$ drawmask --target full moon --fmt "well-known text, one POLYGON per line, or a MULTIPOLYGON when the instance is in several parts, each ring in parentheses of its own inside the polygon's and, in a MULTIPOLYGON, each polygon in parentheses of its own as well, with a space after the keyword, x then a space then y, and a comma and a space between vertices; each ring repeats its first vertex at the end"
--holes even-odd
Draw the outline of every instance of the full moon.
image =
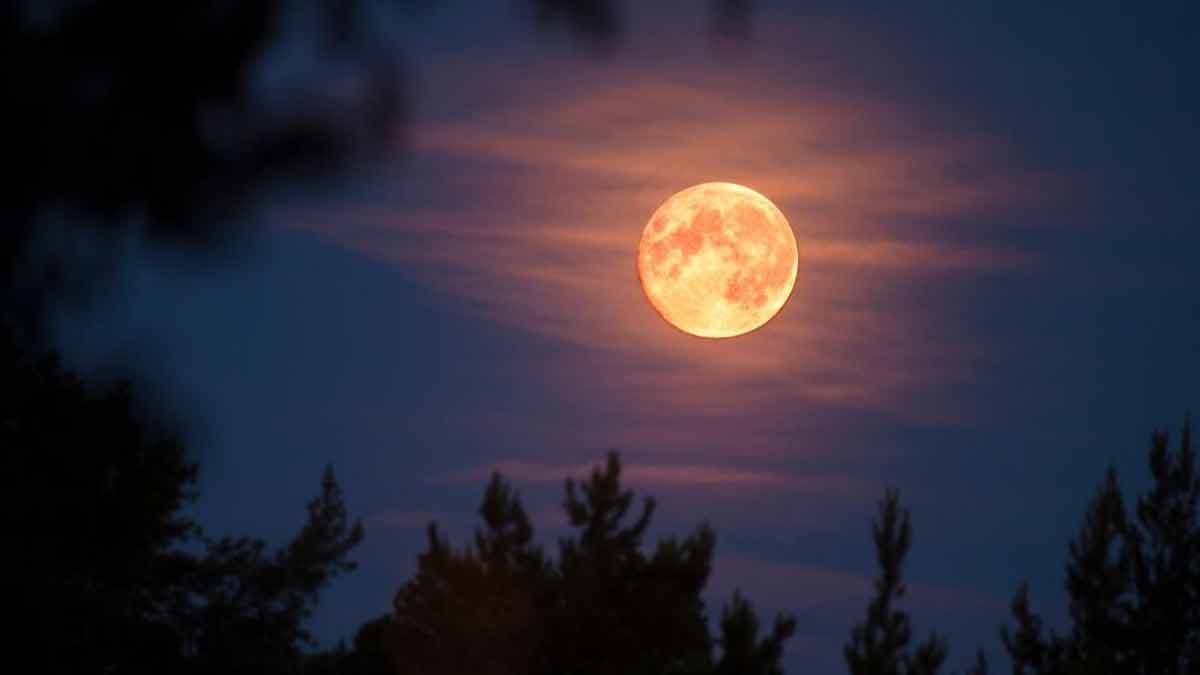
POLYGON ((783 213, 764 196, 748 188, 732 183, 715 182, 696 185, 674 194, 656 210, 645 227, 637 250, 637 268, 643 290, 653 307, 669 323, 687 333, 701 337, 722 338, 737 336, 757 329, 776 315, 787 301, 794 286, 798 267, 798 249, 792 229, 783 213))

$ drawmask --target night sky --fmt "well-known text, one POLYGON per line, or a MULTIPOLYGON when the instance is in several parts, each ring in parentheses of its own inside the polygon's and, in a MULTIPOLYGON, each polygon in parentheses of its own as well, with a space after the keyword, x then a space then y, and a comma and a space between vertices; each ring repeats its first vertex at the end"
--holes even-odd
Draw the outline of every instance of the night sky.
MULTIPOLYGON (((412 108, 406 132, 380 160, 320 189, 276 193, 253 218, 245 243, 223 256, 187 261, 132 249, 104 301, 62 315, 58 341, 71 362, 86 370, 132 369, 187 424, 201 466, 196 515, 209 532, 247 533, 278 542, 299 526, 324 464, 331 462, 367 532, 358 569, 324 593, 313 626, 325 645, 351 635, 360 623, 385 611, 425 545, 424 526, 434 518, 465 544, 487 474, 497 468, 517 485, 545 543, 563 534, 562 481, 618 448, 631 486, 660 500, 654 533, 683 533, 707 519, 719 535, 709 614, 739 586, 763 612, 794 611, 800 628, 786 647, 788 672, 842 673, 841 646, 866 605, 875 568, 868 527, 886 486, 898 487, 913 517, 914 543, 907 567, 916 637, 935 629, 950 638, 949 667, 962 668, 979 645, 1002 664, 998 630, 1016 585, 1028 578, 1034 607, 1063 627, 1065 547, 1108 464, 1116 464, 1128 493, 1146 484, 1145 451, 1153 428, 1175 429, 1200 403, 1200 174, 1195 3, 890 3, 758 2, 745 37, 715 33, 703 2, 628 3, 617 41, 601 46, 536 27, 518 3, 445 2, 374 22, 405 63, 412 108), (665 324, 642 295, 634 267, 634 247, 651 212, 675 191, 708 180, 742 183, 770 197, 791 220, 801 252, 796 291, 777 318, 748 336, 716 341, 691 338, 665 324)), ((302 77, 353 87, 305 56, 301 26, 262 71, 264 92, 302 77)))

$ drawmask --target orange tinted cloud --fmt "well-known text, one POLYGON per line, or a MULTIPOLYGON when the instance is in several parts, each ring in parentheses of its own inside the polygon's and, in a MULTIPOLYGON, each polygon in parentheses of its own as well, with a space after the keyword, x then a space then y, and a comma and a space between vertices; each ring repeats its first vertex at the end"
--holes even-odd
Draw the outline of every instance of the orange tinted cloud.
MULTIPOLYGON (((751 470, 736 467, 711 464, 628 464, 622 467, 622 479, 634 485, 693 485, 746 484, 760 486, 798 486, 800 478, 783 473, 751 470)), ((519 460, 505 460, 445 475, 437 479, 450 482, 480 482, 488 479, 493 472, 498 472, 507 479, 519 482, 561 482, 568 477, 584 480, 600 462, 571 465, 519 460)))
POLYGON ((993 248, 973 230, 982 218, 1014 217, 1050 202, 1062 178, 1026 168, 1002 143, 940 128, 917 105, 838 90, 836 73, 820 74, 820 63, 797 70, 750 61, 699 66, 669 61, 652 70, 615 63, 577 62, 566 71, 545 63, 457 63, 433 82, 451 83, 442 93, 453 99, 452 83, 462 77, 507 83, 416 120, 401 198, 385 189, 352 210, 295 214, 285 219, 358 251, 403 265, 477 315, 559 341, 572 349, 550 358, 538 375, 548 389, 603 407, 622 422, 581 440, 586 430, 564 429, 559 433, 595 446, 690 448, 704 459, 735 451, 740 457, 778 454, 778 443, 754 441, 759 422, 793 414, 810 403, 876 410, 920 419, 965 414, 951 401, 922 407, 920 391, 963 376, 983 350, 941 333, 932 308, 893 303, 890 291, 933 278, 945 284, 976 274, 1026 274, 1041 262, 1029 252, 993 248), (665 198, 688 185, 715 180, 745 184, 772 199, 790 219, 799 241, 800 266, 795 293, 779 315, 756 333, 722 342, 680 336, 655 314, 638 286, 633 256, 644 222, 665 198))
MULTIPOLYGON (((624 455, 621 484, 639 497, 652 494, 660 503, 653 522, 672 531, 689 530, 698 524, 700 516, 720 531, 728 527, 792 532, 811 527, 828 528, 830 514, 854 507, 876 498, 881 489, 871 481, 829 471, 794 471, 768 466, 754 467, 734 452, 724 463, 644 462, 629 459, 636 455, 624 455), (786 499, 790 508, 778 509, 779 500, 786 499)), ((569 529, 562 504, 562 483, 568 477, 585 481, 595 467, 602 466, 603 461, 572 463, 541 461, 511 458, 450 472, 431 479, 432 484, 482 484, 496 471, 519 489, 537 531, 543 536, 562 533, 569 529)))

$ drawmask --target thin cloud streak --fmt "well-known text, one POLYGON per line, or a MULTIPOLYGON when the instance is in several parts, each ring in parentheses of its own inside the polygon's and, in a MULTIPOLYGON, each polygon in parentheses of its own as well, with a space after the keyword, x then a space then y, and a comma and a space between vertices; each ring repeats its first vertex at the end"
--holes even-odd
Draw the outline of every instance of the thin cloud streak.
MULTIPOLYGON (((638 495, 653 495, 661 505, 655 519, 656 527, 691 529, 697 524, 696 513, 702 513, 705 520, 719 528, 736 527, 743 531, 759 530, 792 531, 811 527, 828 528, 832 514, 852 511, 860 504, 876 497, 882 488, 873 482, 841 473, 820 470, 790 471, 776 467, 747 468, 725 464, 647 463, 631 461, 626 454, 622 469, 622 485, 638 495), (774 508, 783 497, 790 501, 792 508, 782 510, 774 508)), ((516 487, 531 509, 531 518, 540 534, 562 534, 568 526, 561 502, 562 485, 565 479, 586 480, 601 461, 575 463, 534 461, 512 458, 445 473, 429 479, 430 484, 446 486, 481 485, 495 472, 516 487)))
MULTIPOLYGON (((704 464, 627 464, 622 467, 622 479, 632 485, 708 485, 727 484, 788 487, 795 487, 802 484, 801 478, 783 473, 751 470, 729 466, 704 464)), ((507 479, 518 482, 561 482, 568 477, 584 479, 600 466, 599 462, 570 465, 526 461, 514 459, 501 461, 439 476, 433 482, 483 482, 494 473, 498 473, 507 479)))

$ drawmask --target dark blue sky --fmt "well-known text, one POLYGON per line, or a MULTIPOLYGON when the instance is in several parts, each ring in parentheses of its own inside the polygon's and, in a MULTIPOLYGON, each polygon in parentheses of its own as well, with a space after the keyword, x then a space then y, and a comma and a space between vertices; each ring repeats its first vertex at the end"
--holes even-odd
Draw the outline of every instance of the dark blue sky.
MULTIPOLYGON (((334 641, 386 608, 424 544, 422 526, 434 518, 465 542, 486 472, 497 466, 514 478, 548 543, 561 532, 561 479, 615 447, 623 451, 632 486, 661 498, 658 532, 680 532, 707 518, 719 528, 713 607, 739 585, 763 611, 796 611, 801 631, 788 648, 789 672, 840 673, 840 646, 865 606, 873 564, 867 527, 885 486, 898 486, 914 515, 915 542, 909 565, 915 628, 951 636, 951 667, 964 666, 978 645, 999 657, 998 627, 1017 583, 1029 578, 1035 605, 1061 626, 1065 546, 1107 464, 1116 463, 1127 487, 1144 485, 1144 450, 1152 428, 1176 427, 1196 401, 1200 367, 1198 97, 1190 55, 1198 37, 1192 4, 1089 3, 1049 10, 1038 3, 759 3, 748 44, 714 45, 695 3, 627 4, 625 34, 608 56, 581 49, 562 34, 537 31, 507 3, 483 15, 472 3, 446 3, 417 16, 376 22, 408 62, 415 108, 407 139, 380 163, 322 191, 278 195, 263 209, 245 246, 214 262, 167 260, 133 250, 109 299, 62 321, 61 345, 82 368, 132 367, 192 429, 201 466, 199 517, 208 529, 281 538, 298 526, 325 463, 332 462, 367 530, 360 570, 329 589, 314 620, 319 637, 334 641), (636 238, 653 209, 672 192, 704 180, 735 180, 771 196, 793 223, 802 250, 797 291, 776 321, 746 338, 698 344, 663 324, 642 297, 631 271, 636 238)), ((313 66, 289 46, 271 72, 303 75, 313 66)))

